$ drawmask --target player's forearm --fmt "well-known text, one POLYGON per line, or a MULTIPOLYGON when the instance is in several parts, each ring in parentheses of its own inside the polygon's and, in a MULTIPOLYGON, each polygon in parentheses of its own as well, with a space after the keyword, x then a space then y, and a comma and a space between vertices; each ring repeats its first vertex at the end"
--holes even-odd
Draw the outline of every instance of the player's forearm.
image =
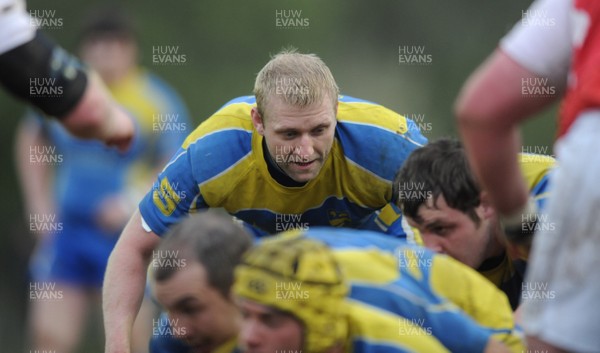
POLYGON ((103 296, 103 305, 104 321, 106 336, 106 352, 117 353, 128 353, 130 350, 130 341, 131 331, 135 317, 141 303, 145 282, 145 261, 141 256, 137 256, 124 253, 123 249, 116 247, 109 260, 104 283, 103 296))
POLYGON ((523 83, 537 76, 514 61, 498 49, 468 79, 457 99, 455 110, 460 132, 463 138, 469 160, 484 189, 489 192, 492 200, 500 213, 507 214, 517 209, 526 202, 527 191, 521 176, 516 154, 520 151, 521 142, 517 128, 519 123, 557 99, 557 97, 527 97, 523 95, 523 83))
POLYGON ((52 169, 47 163, 41 162, 36 162, 36 158, 41 157, 36 154, 32 154, 31 150, 37 146, 44 146, 48 143, 42 138, 38 127, 33 126, 30 122, 22 122, 19 127, 17 133, 15 151, 15 161, 24 198, 26 211, 29 215, 36 214, 49 214, 53 212, 53 208, 51 199, 50 184, 52 169))
POLYGON ((500 214, 510 214, 524 204, 528 196, 527 189, 521 173, 518 161, 518 154, 521 146, 519 134, 516 128, 502 129, 490 129, 473 127, 461 125, 460 128, 467 155, 473 171, 477 175, 483 190, 487 191, 492 202, 500 214))
POLYGON ((151 251, 158 240, 155 234, 146 234, 141 227, 139 214, 136 212, 123 232, 117 245, 110 256, 106 272, 103 289, 103 308, 106 339, 105 353, 129 353, 131 348, 131 333, 134 321, 142 301, 145 284, 147 266, 151 251))

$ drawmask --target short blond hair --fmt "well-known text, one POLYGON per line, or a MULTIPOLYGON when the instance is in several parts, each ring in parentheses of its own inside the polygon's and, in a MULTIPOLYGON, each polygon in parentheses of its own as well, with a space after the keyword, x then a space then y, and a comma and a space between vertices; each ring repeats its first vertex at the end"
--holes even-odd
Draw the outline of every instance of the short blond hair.
POLYGON ((261 69, 256 78, 254 89, 258 111, 262 115, 270 97, 279 97, 286 103, 294 106, 305 107, 314 104, 319 104, 325 99, 331 99, 335 106, 338 98, 339 89, 331 72, 325 63, 316 54, 306 54, 298 53, 296 48, 283 49, 277 54, 261 69))

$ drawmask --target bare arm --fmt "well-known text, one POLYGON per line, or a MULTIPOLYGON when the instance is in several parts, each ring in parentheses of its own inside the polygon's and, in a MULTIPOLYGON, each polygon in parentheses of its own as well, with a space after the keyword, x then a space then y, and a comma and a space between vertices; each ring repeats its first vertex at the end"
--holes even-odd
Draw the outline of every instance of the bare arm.
POLYGON ((513 213, 526 203, 528 193, 519 168, 517 157, 521 144, 521 139, 518 129, 518 123, 560 98, 558 93, 549 97, 528 97, 523 95, 523 80, 538 77, 510 58, 500 50, 496 50, 469 78, 463 87, 456 102, 455 109, 459 127, 472 168, 501 214, 505 215, 513 213))
POLYGON ((47 141, 43 138, 40 126, 30 121, 22 121, 19 126, 17 132, 15 151, 15 161, 25 202, 25 210, 27 219, 34 214, 46 215, 54 213, 54 207, 51 194, 51 183, 52 167, 42 161, 37 159, 43 157, 37 153, 44 149, 36 149, 36 146, 47 146, 47 141), (32 148, 38 152, 32 153, 32 148))
POLYGON ((109 259, 103 287, 103 309, 106 338, 105 353, 131 353, 131 333, 133 324, 140 307, 143 296, 146 278, 146 272, 152 250, 156 247, 160 240, 156 234, 147 232, 142 228, 140 213, 136 211, 127 225, 109 259))
POLYGON ((112 98, 99 77, 95 72, 91 71, 88 74, 88 82, 82 97, 73 110, 63 117, 62 122, 67 129, 76 136, 84 138, 95 138, 100 140, 110 146, 115 146, 121 150, 126 150, 129 146, 132 140, 134 132, 134 125, 132 120, 116 102, 112 98))
POLYGON ((3 22, 2 31, 12 33, 13 38, 5 38, 0 53, 0 83, 16 96, 39 108, 48 115, 62 118, 61 122, 72 134, 84 138, 96 138, 109 145, 114 145, 123 150, 129 146, 133 136, 134 126, 132 121, 113 100, 98 75, 92 71, 86 72, 80 66, 78 60, 72 57, 54 42, 39 31, 31 32, 30 18, 23 6, 6 6, 0 15, 8 20, 3 22), (30 94, 30 78, 53 77, 55 83, 63 90, 60 97, 50 98, 30 94), (13 28, 7 27, 7 23, 14 23, 13 28), (9 46, 5 42, 12 42, 9 46))

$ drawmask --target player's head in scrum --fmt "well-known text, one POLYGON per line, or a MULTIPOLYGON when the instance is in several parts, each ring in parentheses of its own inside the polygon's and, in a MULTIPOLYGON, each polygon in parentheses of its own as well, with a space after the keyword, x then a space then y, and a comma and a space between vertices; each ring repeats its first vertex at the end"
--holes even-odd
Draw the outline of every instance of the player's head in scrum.
POLYGON ((255 81, 254 92, 257 104, 251 113, 253 123, 258 133, 264 136, 270 157, 283 172, 297 182, 306 182, 316 177, 325 162, 333 144, 336 121, 339 89, 331 72, 324 62, 315 54, 301 54, 292 49, 283 51, 273 57, 259 72, 255 81))
MULTIPOLYGON (((347 334, 342 311, 343 301, 348 291, 348 286, 343 280, 330 252, 323 245, 310 249, 312 261, 304 261, 302 270, 307 270, 307 265, 320 266, 316 273, 312 267, 312 275, 331 277, 333 286, 309 285, 310 281, 301 283, 302 289, 300 294, 309 293, 313 298, 280 298, 273 292, 266 293, 258 300, 241 287, 237 288, 240 296, 233 296, 234 269, 242 260, 243 256, 251 247, 251 237, 228 217, 213 211, 207 211, 184 220, 172 229, 154 252, 151 264, 153 295, 169 315, 163 326, 171 326, 168 330, 156 330, 151 343, 151 352, 168 351, 170 342, 160 342, 168 333, 184 343, 195 352, 214 352, 233 343, 250 352, 270 352, 291 350, 320 352, 343 341, 347 334), (273 299, 266 303, 260 301, 266 298, 273 299), (329 326, 334 326, 335 330, 331 331, 329 326)), ((242 280, 258 275, 263 280, 273 279, 257 268, 254 259, 263 260, 265 249, 252 252, 259 257, 249 259, 236 275, 242 280)), ((291 270, 294 259, 288 259, 276 245, 278 263, 264 265, 268 268, 291 270)), ((287 293, 293 291, 286 282, 287 293)))
POLYGON ((187 343, 196 352, 210 352, 236 339, 240 326, 240 315, 232 299, 230 291, 233 281, 233 272, 242 255, 252 244, 251 237, 228 217, 215 212, 208 212, 187 219, 174 227, 153 253, 151 265, 153 295, 168 313, 170 330, 158 330, 152 339, 161 339, 161 333, 168 333, 187 343))
POLYGON ((503 251, 501 240, 497 235, 500 231, 495 210, 481 191, 469 168, 464 150, 458 141, 447 139, 440 139, 414 151, 397 174, 394 183, 394 191, 398 198, 398 202, 410 225, 418 229, 425 246, 437 252, 445 253, 473 268, 478 268, 484 260, 494 255, 501 255, 503 251))
MULTIPOLYGON (((332 249, 319 236, 312 238, 299 231, 265 239, 251 249, 251 240, 244 230, 229 217, 210 210, 185 219, 171 230, 153 255, 153 292, 158 301, 168 313, 171 330, 156 330, 151 343, 150 353, 177 351, 182 341, 195 352, 227 351, 237 345, 245 352, 303 351, 308 352, 342 352, 357 340, 366 339, 374 335, 390 344, 432 348, 420 351, 447 351, 442 346, 442 338, 423 330, 396 312, 371 308, 373 303, 362 304, 362 299, 347 300, 354 279, 346 272, 353 261, 332 249), (414 335, 398 335, 399 320, 407 320, 404 324, 414 335), (178 340, 170 340, 166 335, 174 335, 178 340), (372 327, 377 327, 375 334, 372 327)), ((379 264, 388 273, 397 271, 397 263, 385 261, 379 264)), ((462 318, 452 316, 453 328, 460 330, 462 318)), ((496 342, 484 328, 489 347, 495 347, 496 342)), ((493 321, 505 316, 511 310, 506 306, 507 311, 499 310, 493 321)), ((395 290, 387 293, 397 299, 395 290)), ((369 247, 368 253, 371 257, 374 249, 369 247)), ((384 252, 386 260, 393 255, 384 252)), ((332 231, 344 231, 333 227, 332 231)))
MULTIPOLYGON (((155 330, 151 343, 151 353, 167 351, 175 347, 165 336, 170 335, 186 344, 186 349, 195 352, 213 352, 228 347, 229 343, 240 344, 245 350, 274 352, 290 349, 303 350, 305 329, 300 319, 288 312, 246 300, 233 299, 234 268, 242 261, 243 254, 251 248, 251 237, 228 217, 213 211, 207 211, 182 221, 172 229, 154 252, 151 266, 153 295, 168 314, 168 320, 160 319, 159 323, 170 328, 155 330)), ((347 291, 346 285, 339 281, 340 292, 325 301, 311 301, 314 305, 319 305, 323 311, 320 324, 333 324, 341 318, 334 315, 347 291)), ((317 333, 318 329, 310 329, 311 334, 306 339, 318 339, 329 344, 332 338, 338 339, 346 333, 341 331, 323 338, 317 333)), ((246 276, 248 270, 243 270, 238 275, 246 276)), ((296 300, 282 300, 282 302, 292 303, 296 300)), ((300 314, 300 318, 305 319, 304 315, 300 314)))
MULTIPOLYGON (((391 290, 385 294, 388 283, 377 288, 378 294, 368 299, 351 297, 350 293, 361 287, 368 279, 350 276, 351 267, 362 266, 353 259, 349 259, 344 251, 337 252, 321 238, 313 238, 299 232, 288 232, 276 237, 268 238, 252 247, 244 256, 240 264, 236 267, 233 294, 243 317, 238 342, 242 351, 249 353, 292 352, 328 353, 390 351, 441 352, 450 351, 443 345, 452 343, 440 331, 456 330, 456 335, 462 336, 470 330, 461 326, 455 316, 452 323, 427 332, 427 325, 419 324, 409 318, 409 309, 402 314, 377 307, 376 301, 395 301, 387 295, 396 296, 405 289, 391 290)), ((490 335, 492 331, 486 331, 487 342, 476 348, 476 340, 462 344, 458 351, 510 352, 509 348, 490 335)), ((379 271, 386 272, 399 266, 387 256, 383 266, 373 266, 379 271)), ((511 341, 515 350, 521 351, 520 338, 504 338, 511 341)), ((505 315, 506 311, 500 310, 492 315, 497 319, 505 315)), ((371 255, 377 252, 374 246, 364 250, 371 255)), ((453 315, 464 315, 462 311, 453 311, 453 315)), ((469 269, 460 263, 456 269, 469 269)), ((495 290, 487 281, 480 279, 495 290)), ((335 232, 341 228, 330 228, 335 232)), ((414 283, 420 282, 413 277, 414 283)))
MULTIPOLYGON (((486 260, 496 258, 508 253, 514 259, 526 259, 529 248, 529 244, 508 243, 496 211, 489 199, 485 190, 481 189, 469 166, 462 144, 456 139, 440 139, 414 151, 407 159, 397 174, 393 185, 398 204, 407 218, 409 224, 418 229, 425 246, 435 251, 449 255, 473 268, 479 268, 486 260)), ((520 157, 525 179, 531 179, 540 193, 537 197, 543 198, 546 182, 546 175, 555 163, 552 157, 539 155, 538 158, 520 157)))
POLYGON ((243 350, 249 352, 284 352, 295 351, 318 352, 342 352, 349 336, 348 315, 345 300, 350 288, 332 253, 325 244, 301 237, 296 239, 283 237, 270 239, 252 248, 244 257, 243 261, 236 269, 233 290, 243 318, 239 341, 243 350))

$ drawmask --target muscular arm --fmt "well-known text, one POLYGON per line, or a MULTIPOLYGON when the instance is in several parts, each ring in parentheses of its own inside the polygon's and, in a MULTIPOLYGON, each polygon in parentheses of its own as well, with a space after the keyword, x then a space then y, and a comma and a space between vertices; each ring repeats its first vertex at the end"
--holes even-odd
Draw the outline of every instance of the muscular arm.
POLYGON ((483 188, 489 190, 492 201, 501 215, 516 215, 525 203, 527 196, 526 188, 519 174, 516 156, 521 144, 521 140, 517 128, 518 124, 560 98, 567 81, 567 74, 571 55, 571 47, 569 29, 569 2, 560 0, 535 0, 510 33, 501 40, 499 48, 472 74, 465 84, 456 102, 455 111, 468 156, 473 169, 480 179, 483 188), (532 25, 540 13, 555 22, 553 26, 538 26, 532 25), (553 94, 536 97, 528 94, 538 88, 554 88, 553 94))
POLYGON ((548 97, 524 97, 522 92, 523 80, 540 78, 516 62, 500 50, 496 50, 468 79, 458 97, 455 108, 455 112, 460 130, 470 162, 484 189, 489 191, 491 199, 501 214, 510 214, 526 203, 528 192, 518 165, 517 155, 520 151, 521 139, 518 129, 518 123, 560 98, 558 94, 548 97))
POLYGON ((132 326, 142 301, 146 278, 146 272, 152 250, 156 247, 161 239, 155 234, 146 232, 142 227, 140 213, 136 211, 127 225, 109 259, 103 287, 103 309, 106 340, 105 353, 130 353, 131 337, 132 326))

